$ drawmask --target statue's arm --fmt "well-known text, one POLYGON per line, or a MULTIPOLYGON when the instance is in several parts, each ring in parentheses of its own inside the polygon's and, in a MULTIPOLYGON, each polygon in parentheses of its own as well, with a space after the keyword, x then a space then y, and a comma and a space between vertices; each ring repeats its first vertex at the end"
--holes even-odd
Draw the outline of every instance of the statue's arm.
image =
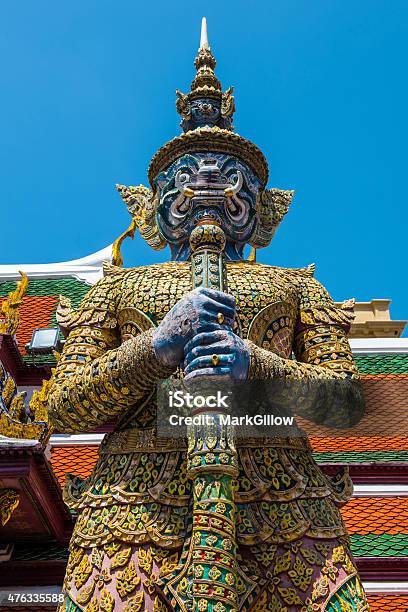
POLYGON ((121 414, 149 392, 159 379, 168 377, 174 369, 165 366, 158 361, 152 346, 152 330, 146 331, 120 344, 116 318, 116 303, 120 294, 120 284, 118 279, 107 277, 97 283, 85 297, 73 320, 67 340, 53 376, 48 402, 50 417, 59 430, 68 433, 78 433, 92 429, 103 424, 121 414))
POLYGON ((310 405, 306 402, 299 408, 298 413, 323 424, 341 426, 351 426, 360 419, 364 411, 364 402, 360 385, 358 372, 354 362, 347 336, 353 316, 352 304, 346 302, 342 307, 338 307, 321 284, 312 277, 299 278, 299 306, 294 338, 293 351, 295 359, 285 359, 248 341, 250 356, 249 379, 256 380, 280 379, 304 381, 308 385, 310 405), (320 385, 313 381, 321 381, 320 385))

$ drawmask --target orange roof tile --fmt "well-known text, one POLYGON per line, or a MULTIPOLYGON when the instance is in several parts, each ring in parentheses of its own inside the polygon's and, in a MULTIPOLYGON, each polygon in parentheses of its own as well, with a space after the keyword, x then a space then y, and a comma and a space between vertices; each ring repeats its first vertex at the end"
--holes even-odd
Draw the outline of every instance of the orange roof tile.
POLYGON ((407 612, 408 608, 408 594, 371 594, 371 593, 367 595, 370 608, 370 612, 407 612))
POLYGON ((408 373, 379 373, 375 374, 361 375, 360 377, 362 381, 366 381, 382 379, 391 380, 401 379, 408 378, 408 373))
MULTIPOLYGON (((23 354, 27 354, 24 347, 31 339, 33 329, 52 326, 52 319, 57 306, 58 296, 24 296, 22 305, 19 307, 20 319, 20 323, 16 334, 19 350, 23 354)), ((0 306, 2 301, 1 299, 0 306)))
POLYGON ((314 452, 333 452, 356 451, 408 451, 408 436, 355 436, 343 437, 345 436, 333 437, 323 436, 325 437, 311 436, 310 440, 314 452))
MULTIPOLYGON (((373 379, 363 381, 363 387, 366 406, 365 414, 359 423, 350 430, 337 430, 340 436, 349 433, 354 437, 384 436, 389 437, 400 436, 401 432, 408 432, 408 411, 404 409, 406 405, 408 394, 408 377, 400 377, 393 380, 377 377, 373 379)), ((296 420, 309 436, 322 436, 334 437, 336 430, 327 427, 314 424, 297 416, 296 420)))
MULTIPOLYGON (((77 307, 79 303, 90 287, 87 283, 78 280, 70 277, 57 279, 30 279, 26 293, 23 299, 23 302, 19 308, 20 318, 20 324, 17 334, 20 351, 24 354, 24 344, 30 340, 34 328, 43 327, 55 326, 56 322, 55 317, 55 313, 60 294, 71 299, 73 307, 77 307)), ((15 289, 16 283, 12 281, 0 281, 0 303, 15 289)))
POLYGON ((98 446, 88 446, 82 445, 80 446, 74 446, 52 447, 51 452, 51 464, 61 486, 65 484, 65 475, 69 473, 84 478, 89 476, 97 460, 98 454, 98 446))
POLYGON ((350 534, 408 534, 408 498, 386 497, 363 497, 361 498, 352 498, 341 510, 344 519, 348 528, 350 534))

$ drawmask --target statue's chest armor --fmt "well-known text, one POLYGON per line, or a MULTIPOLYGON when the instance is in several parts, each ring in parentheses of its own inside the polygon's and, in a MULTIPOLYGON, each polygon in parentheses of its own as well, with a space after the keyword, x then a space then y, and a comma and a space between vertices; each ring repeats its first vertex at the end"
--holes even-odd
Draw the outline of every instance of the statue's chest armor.
MULTIPOLYGON (((228 263, 226 267, 227 271, 228 292, 236 297, 238 318, 235 331, 243 338, 248 338, 259 346, 269 349, 283 357, 287 357, 291 355, 298 300, 297 288, 290 275, 285 270, 260 266, 244 263, 228 263)), ((169 263, 151 266, 129 272, 122 286, 122 293, 117 315, 123 340, 160 323, 169 310, 192 288, 191 272, 189 263, 169 263)))

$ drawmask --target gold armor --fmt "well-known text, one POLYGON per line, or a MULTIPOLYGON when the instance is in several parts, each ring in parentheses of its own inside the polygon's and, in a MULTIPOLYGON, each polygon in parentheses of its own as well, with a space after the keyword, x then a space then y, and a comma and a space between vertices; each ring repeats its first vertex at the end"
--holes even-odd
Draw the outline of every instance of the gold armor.
MULTIPOLYGON (((48 403, 54 422, 61 431, 75 433, 112 423, 115 430, 105 436, 94 473, 84 482, 69 481, 65 498, 78 513, 65 585, 75 610, 167 610, 160 593, 160 579, 177 566, 190 529, 191 483, 186 476, 186 448, 183 439, 165 444, 155 438, 156 383, 174 373, 160 365, 151 346, 151 331, 191 287, 190 263, 173 262, 125 270, 108 266, 105 277, 91 289, 76 312, 65 313, 64 325, 70 332, 55 372, 48 403)), ((305 606, 323 600, 324 589, 315 584, 314 567, 325 567, 355 580, 354 588, 364 597, 348 552, 347 532, 336 504, 344 502, 351 491, 348 479, 336 485, 318 469, 306 438, 272 439, 265 441, 254 440, 238 446, 240 468, 236 496, 238 510, 237 533, 240 554, 244 560, 240 566, 240 610, 281 610, 292 599, 304 610, 324 609, 305 606), (267 577, 275 554, 273 580, 267 577), (302 541, 314 542, 302 549, 302 541)), ((323 287, 312 276, 312 269, 286 269, 246 262, 227 263, 229 292, 236 297, 239 332, 251 349, 250 378, 321 379, 358 378, 346 335, 353 315, 350 303, 338 308, 323 287)))

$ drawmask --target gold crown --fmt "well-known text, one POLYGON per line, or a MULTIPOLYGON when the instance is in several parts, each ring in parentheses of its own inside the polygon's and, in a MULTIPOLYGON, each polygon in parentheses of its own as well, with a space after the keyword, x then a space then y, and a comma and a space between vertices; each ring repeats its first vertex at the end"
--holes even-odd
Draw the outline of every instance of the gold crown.
POLYGON ((160 172, 166 169, 177 159, 186 154, 197 152, 212 152, 227 153, 236 156, 249 165, 254 171, 264 188, 268 180, 268 164, 265 157, 257 146, 234 132, 214 126, 197 128, 182 134, 174 138, 159 149, 152 159, 148 171, 148 177, 153 190, 155 189, 154 180, 160 172))
POLYGON ((196 152, 214 152, 230 154, 239 158, 250 166, 258 177, 263 188, 266 184, 268 179, 268 163, 259 148, 233 131, 232 124, 232 116, 235 110, 235 103, 231 88, 223 92, 220 82, 214 74, 216 62, 208 43, 206 18, 203 18, 202 23, 200 45, 195 62, 197 73, 191 85, 190 92, 186 94, 176 92, 178 97, 176 107, 183 120, 181 124, 185 132, 162 146, 152 158, 148 172, 149 181, 154 191, 155 187, 154 182, 158 174, 169 167, 175 160, 184 155, 196 152), (192 116, 192 107, 196 103, 196 115, 192 116))
MULTIPOLYGON (((208 44, 206 19, 202 23, 200 47, 195 62, 197 72, 188 94, 177 93, 177 109, 183 118, 182 125, 184 132, 163 145, 152 158, 148 171, 148 177, 152 190, 142 186, 131 186, 117 185, 118 190, 142 236, 152 248, 157 250, 166 247, 166 239, 161 235, 157 221, 157 210, 159 202, 155 181, 160 172, 167 170, 170 165, 183 155, 204 152, 229 154, 242 160, 254 171, 260 182, 260 192, 256 205, 257 220, 255 230, 249 242, 254 248, 263 248, 269 244, 278 226, 287 212, 295 192, 276 189, 266 189, 268 178, 268 164, 265 157, 257 146, 232 130, 231 118, 235 108, 232 87, 223 93, 221 85, 214 73, 216 63, 208 44), (191 111, 193 103, 198 117, 205 124, 191 129, 198 122, 191 111), (210 106, 210 116, 206 113, 210 106)), ((134 235, 134 224, 117 240, 118 248, 125 235, 134 235)))

